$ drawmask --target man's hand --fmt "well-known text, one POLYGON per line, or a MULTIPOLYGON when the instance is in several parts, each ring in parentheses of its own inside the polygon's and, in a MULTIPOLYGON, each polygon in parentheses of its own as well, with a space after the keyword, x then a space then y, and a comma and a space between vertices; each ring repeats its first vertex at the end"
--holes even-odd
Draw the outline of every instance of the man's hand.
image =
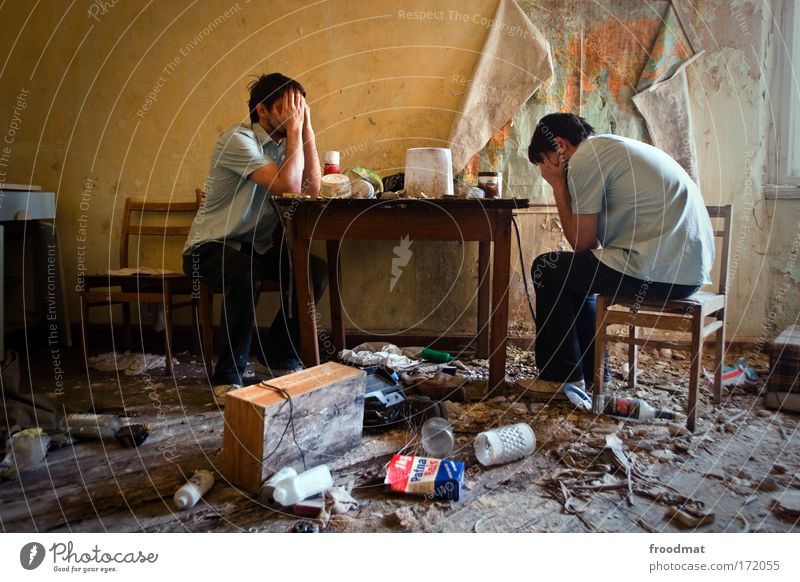
POLYGON ((539 167, 542 178, 549 183, 554 190, 559 186, 566 184, 566 164, 562 162, 560 154, 556 152, 547 152, 542 157, 542 162, 539 167))
POLYGON ((284 93, 281 106, 281 123, 285 129, 287 134, 301 132, 303 128, 305 112, 305 101, 302 95, 298 91, 289 90, 284 93))

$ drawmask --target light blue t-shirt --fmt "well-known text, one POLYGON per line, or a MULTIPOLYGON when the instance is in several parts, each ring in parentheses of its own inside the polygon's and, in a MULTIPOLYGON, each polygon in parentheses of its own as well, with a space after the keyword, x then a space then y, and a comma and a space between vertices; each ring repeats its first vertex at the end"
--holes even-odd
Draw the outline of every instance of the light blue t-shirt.
POLYGON ((182 254, 188 254, 194 246, 207 241, 222 241, 239 250, 242 243, 251 243, 256 252, 263 253, 271 246, 273 232, 278 222, 278 216, 268 198, 268 190, 247 179, 252 172, 267 164, 283 165, 287 143, 277 144, 257 122, 249 125, 237 125, 223 132, 218 139, 212 157, 206 187, 205 203, 195 217, 182 254))
POLYGON ((698 187, 680 165, 663 151, 639 141, 614 135, 597 135, 583 141, 568 162, 568 180, 572 201, 572 211, 576 214, 598 214, 598 238, 603 248, 593 251, 599 261, 615 270, 643 280, 692 286, 709 284, 714 257, 714 240, 712 226, 698 187))

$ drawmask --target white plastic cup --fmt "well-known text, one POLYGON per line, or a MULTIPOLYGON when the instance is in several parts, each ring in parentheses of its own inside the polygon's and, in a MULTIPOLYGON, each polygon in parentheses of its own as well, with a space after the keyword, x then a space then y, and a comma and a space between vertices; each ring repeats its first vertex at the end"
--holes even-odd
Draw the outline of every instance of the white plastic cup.
POLYGON ((333 486, 333 480, 329 468, 325 465, 320 465, 295 476, 283 479, 276 484, 273 494, 274 500, 282 506, 287 507, 295 504, 308 498, 328 490, 333 486))
POLYGON ((423 448, 427 454, 434 458, 443 458, 451 452, 454 446, 454 435, 451 427, 446 419, 439 417, 431 417, 422 425, 422 444, 423 448))
POLYGON ((480 433, 474 441, 474 448, 477 459, 482 465, 486 466, 510 462, 520 459, 530 454, 534 451, 536 443, 535 435, 530 426, 524 423, 513 424, 480 433))

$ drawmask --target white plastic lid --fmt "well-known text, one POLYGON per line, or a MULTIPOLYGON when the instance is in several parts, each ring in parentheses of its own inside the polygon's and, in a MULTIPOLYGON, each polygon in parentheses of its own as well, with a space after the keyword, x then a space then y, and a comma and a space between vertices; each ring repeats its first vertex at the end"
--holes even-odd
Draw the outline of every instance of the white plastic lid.
POLYGON ((340 151, 331 150, 324 153, 324 164, 328 164, 339 165, 340 161, 340 151))

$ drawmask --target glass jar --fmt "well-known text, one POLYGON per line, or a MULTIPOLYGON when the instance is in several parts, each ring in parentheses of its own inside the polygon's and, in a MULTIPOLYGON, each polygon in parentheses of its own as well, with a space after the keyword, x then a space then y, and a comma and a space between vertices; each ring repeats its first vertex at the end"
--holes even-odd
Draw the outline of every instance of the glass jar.
POLYGON ((479 172, 478 179, 478 185, 484 192, 487 199, 502 198, 502 172, 479 172))

